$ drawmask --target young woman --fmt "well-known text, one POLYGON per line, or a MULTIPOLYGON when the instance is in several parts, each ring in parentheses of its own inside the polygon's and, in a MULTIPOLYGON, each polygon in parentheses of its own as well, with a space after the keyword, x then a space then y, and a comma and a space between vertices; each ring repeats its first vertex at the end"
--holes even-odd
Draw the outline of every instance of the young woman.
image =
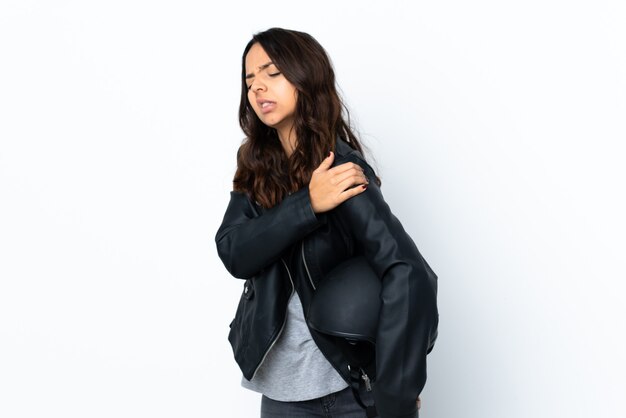
POLYGON ((273 27, 252 37, 243 52, 239 120, 246 137, 237 153, 237 166, 228 207, 215 237, 218 254, 231 275, 245 280, 244 289, 229 336, 236 359, 243 373, 242 386, 262 394, 261 417, 364 417, 365 413, 353 395, 347 361, 333 339, 309 327, 306 321, 308 308, 317 286, 332 268, 353 255, 363 254, 381 281, 381 305, 376 336, 376 378, 372 385, 362 385, 358 394, 366 405, 374 404, 380 418, 417 417, 420 393, 426 382, 426 358, 437 336, 436 276, 383 198, 380 180, 365 159, 361 144, 349 125, 347 112, 336 90, 334 72, 326 52, 316 40, 306 33, 273 27))

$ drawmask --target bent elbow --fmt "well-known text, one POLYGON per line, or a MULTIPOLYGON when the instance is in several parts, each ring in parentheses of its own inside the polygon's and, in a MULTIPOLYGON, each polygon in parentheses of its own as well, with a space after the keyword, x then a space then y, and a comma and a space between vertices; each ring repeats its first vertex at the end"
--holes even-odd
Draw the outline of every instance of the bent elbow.
POLYGON ((216 246, 218 255, 226 269, 233 277, 244 280, 249 278, 253 275, 246 269, 246 264, 234 255, 239 253, 230 243, 226 238, 222 237, 221 239, 216 236, 216 246))

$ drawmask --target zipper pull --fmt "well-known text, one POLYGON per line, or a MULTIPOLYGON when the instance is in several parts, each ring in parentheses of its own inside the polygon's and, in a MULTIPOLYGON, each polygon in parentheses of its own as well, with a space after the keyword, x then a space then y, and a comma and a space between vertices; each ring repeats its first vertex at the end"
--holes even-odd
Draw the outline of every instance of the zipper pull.
POLYGON ((366 373, 361 369, 362 375, 363 376, 361 376, 364 382, 366 387, 366 391, 370 392, 371 391, 372 391, 371 383, 370 379, 366 373))

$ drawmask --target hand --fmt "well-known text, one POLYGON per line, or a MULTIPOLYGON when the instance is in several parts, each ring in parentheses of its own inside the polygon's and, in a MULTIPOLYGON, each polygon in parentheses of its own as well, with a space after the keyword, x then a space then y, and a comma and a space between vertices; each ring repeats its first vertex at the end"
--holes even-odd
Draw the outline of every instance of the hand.
POLYGON ((421 401, 419 395, 416 402, 418 410, 421 408, 421 401))
POLYGON ((330 168, 334 159, 334 152, 331 155, 323 160, 319 167, 313 171, 309 186, 309 191, 311 203, 314 212, 319 213, 331 210, 346 200, 366 190, 360 184, 368 184, 369 182, 362 168, 357 164, 349 162, 330 168))

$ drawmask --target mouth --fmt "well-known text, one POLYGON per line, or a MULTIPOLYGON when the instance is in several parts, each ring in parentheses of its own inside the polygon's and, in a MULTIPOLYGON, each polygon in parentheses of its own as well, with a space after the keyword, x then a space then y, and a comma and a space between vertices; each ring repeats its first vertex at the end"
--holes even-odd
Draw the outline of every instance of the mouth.
POLYGON ((276 103, 272 101, 266 100, 259 100, 257 102, 260 108, 263 113, 267 113, 271 111, 276 107, 276 103))

